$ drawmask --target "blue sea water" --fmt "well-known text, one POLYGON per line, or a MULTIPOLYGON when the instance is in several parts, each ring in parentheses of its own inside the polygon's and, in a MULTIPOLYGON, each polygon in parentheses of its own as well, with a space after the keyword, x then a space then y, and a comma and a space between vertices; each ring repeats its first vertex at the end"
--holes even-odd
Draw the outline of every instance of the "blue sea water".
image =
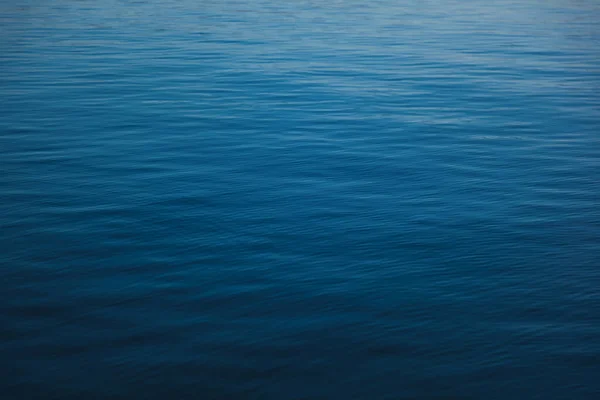
POLYGON ((4 0, 0 2, 0 391, 1 399, 296 399, 600 399, 600 2, 593 0, 379 0, 375 1, 341 0, 4 0))

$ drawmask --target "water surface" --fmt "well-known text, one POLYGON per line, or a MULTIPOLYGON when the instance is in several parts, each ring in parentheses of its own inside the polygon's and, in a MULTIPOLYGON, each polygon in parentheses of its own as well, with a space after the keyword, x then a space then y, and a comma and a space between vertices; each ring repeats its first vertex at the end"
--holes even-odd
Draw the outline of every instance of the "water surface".
POLYGON ((595 0, 329 1, 14 0, 0 2, 0 264, 0 388, 4 399, 518 399, 600 399, 600 4, 595 0))

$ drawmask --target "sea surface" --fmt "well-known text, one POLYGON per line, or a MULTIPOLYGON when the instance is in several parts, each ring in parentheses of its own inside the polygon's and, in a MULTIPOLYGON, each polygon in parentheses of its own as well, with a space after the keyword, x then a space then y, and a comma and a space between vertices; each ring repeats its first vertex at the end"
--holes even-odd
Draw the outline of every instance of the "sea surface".
POLYGON ((4 400, 238 400, 352 400, 483 399, 600 400, 600 2, 593 0, 244 0, 0 0, 0 397, 4 400))

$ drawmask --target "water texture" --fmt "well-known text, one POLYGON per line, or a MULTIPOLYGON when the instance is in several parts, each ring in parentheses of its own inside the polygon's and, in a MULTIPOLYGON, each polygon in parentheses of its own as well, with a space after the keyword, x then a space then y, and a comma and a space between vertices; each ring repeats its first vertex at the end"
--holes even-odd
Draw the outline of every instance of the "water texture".
POLYGON ((1 0, 0 9, 0 390, 3 399, 290 399, 558 399, 600 399, 600 2, 593 0, 377 0, 176 0, 1 0))

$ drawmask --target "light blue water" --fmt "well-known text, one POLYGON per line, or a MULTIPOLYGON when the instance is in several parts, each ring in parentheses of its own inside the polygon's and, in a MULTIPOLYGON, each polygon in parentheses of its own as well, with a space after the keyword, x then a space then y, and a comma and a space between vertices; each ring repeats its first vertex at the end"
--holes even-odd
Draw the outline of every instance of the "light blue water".
POLYGON ((0 390, 3 399, 558 399, 600 399, 600 2, 593 0, 330 1, 6 0, 0 2, 0 296, 0 390))

